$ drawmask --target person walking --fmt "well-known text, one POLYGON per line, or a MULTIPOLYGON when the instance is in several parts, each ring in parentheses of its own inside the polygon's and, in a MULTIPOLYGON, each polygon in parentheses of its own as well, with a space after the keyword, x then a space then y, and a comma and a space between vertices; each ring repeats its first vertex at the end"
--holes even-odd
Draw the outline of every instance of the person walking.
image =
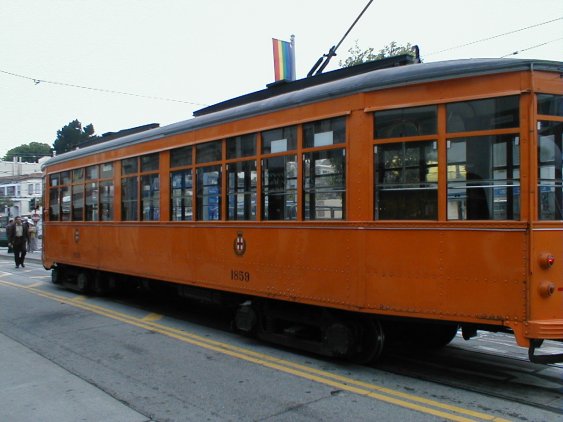
POLYGON ((28 242, 27 251, 28 253, 32 253, 37 250, 37 230, 35 225, 32 221, 28 220, 27 222, 28 228, 28 242))
POLYGON ((19 268, 19 266, 25 267, 24 261, 27 250, 28 230, 28 224, 23 224, 20 216, 16 216, 13 223, 9 224, 6 228, 9 246, 13 247, 16 268, 19 268))

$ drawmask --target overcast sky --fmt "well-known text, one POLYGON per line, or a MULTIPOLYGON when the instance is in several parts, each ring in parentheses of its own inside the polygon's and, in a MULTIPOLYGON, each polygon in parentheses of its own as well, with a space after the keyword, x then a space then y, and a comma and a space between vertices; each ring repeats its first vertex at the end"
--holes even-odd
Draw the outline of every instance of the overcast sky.
MULTIPOLYGON (((54 143, 57 131, 76 118, 85 125, 93 123, 97 135, 154 122, 164 125, 191 118, 193 110, 266 87, 274 78, 271 37, 289 40, 291 33, 296 35, 297 78, 303 78, 319 57, 338 42, 368 1, 364 0, 76 0, 0 0, 0 157, 13 147, 32 142, 54 143), (74 85, 102 90, 125 92, 141 96, 130 96, 67 86, 74 85), (179 100, 184 102, 166 101, 139 97, 148 96, 179 100)), ((545 59, 563 61, 563 19, 463 47, 459 46, 563 17, 563 0, 425 0, 375 0, 339 49, 326 71, 336 69, 356 40, 362 49, 373 47, 378 50, 392 41, 419 45, 423 60, 427 62, 472 57, 499 57, 545 43, 546 45, 524 51, 513 57, 545 59)))

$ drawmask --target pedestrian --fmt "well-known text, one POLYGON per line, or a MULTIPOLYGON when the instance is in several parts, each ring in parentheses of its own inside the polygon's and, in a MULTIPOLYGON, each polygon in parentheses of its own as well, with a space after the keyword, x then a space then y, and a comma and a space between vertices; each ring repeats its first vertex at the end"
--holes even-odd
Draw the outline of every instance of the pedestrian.
POLYGON ((24 261, 27 249, 28 232, 28 228, 27 224, 24 225, 20 216, 16 216, 13 223, 10 223, 6 228, 9 245, 13 248, 14 252, 14 256, 16 268, 19 268, 19 266, 25 267, 24 261))
POLYGON ((36 227, 33 222, 28 220, 27 222, 28 226, 28 243, 27 252, 29 253, 33 253, 36 249, 37 251, 37 231, 36 227))

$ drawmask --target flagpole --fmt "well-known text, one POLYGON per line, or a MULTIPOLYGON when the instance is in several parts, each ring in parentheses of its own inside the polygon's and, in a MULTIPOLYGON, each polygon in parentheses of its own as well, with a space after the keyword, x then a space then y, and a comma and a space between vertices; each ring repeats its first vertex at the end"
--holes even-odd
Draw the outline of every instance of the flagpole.
POLYGON ((295 56, 296 58, 295 49, 295 35, 292 34, 290 37, 291 50, 292 58, 292 80, 296 80, 296 63, 295 56))

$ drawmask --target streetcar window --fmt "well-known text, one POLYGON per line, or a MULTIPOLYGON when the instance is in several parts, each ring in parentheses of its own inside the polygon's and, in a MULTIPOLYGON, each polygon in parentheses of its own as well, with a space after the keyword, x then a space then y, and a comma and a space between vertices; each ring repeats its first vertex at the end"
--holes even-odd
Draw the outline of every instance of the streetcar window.
POLYGON ((96 221, 99 219, 98 212, 98 182, 90 182, 85 185, 85 221, 96 221))
POLYGON ((256 220, 256 191, 257 177, 256 160, 232 163, 227 165, 227 182, 228 220, 256 220))
POLYGON ((538 110, 538 114, 545 115, 559 116, 563 116, 563 95, 539 94, 537 96, 538 110))
POLYGON ((192 164, 192 146, 184 146, 186 147, 177 148, 170 151, 170 167, 173 168, 187 166, 192 164))
POLYGON ((482 130, 490 130, 508 128, 515 128, 519 126, 519 96, 503 97, 446 104, 447 116, 447 131, 451 133, 482 130))
POLYGON ((222 141, 215 141, 202 144, 196 145, 196 163, 205 163, 219 161, 222 159, 222 141))
POLYGON ((80 183, 84 181, 84 168, 80 168, 78 169, 74 169, 72 172, 72 183, 80 183))
POLYGON ((58 186, 59 184, 60 179, 60 175, 57 173, 50 175, 50 186, 53 187, 58 186))
POLYGON ((276 156, 262 160, 262 218, 265 220, 295 220, 297 216, 297 159, 296 155, 289 155, 285 156, 276 156))
POLYGON ((71 217, 71 200, 70 187, 66 186, 60 188, 61 213, 60 220, 63 221, 70 221, 71 217))
POLYGON ((437 106, 428 106, 405 108, 380 111, 374 112, 375 134, 375 138, 378 139, 402 137, 428 135, 433 135, 437 133, 437 106))
POLYGON ((82 184, 72 185, 72 221, 83 221, 84 217, 83 213, 84 209, 84 185, 82 184))
POLYGON ((246 157, 252 156, 256 155, 256 141, 257 137, 256 134, 249 134, 235 137, 227 139, 227 159, 246 157))
POLYGON ((60 173, 60 184, 62 185, 66 185, 70 184, 70 172, 68 171, 64 171, 60 173))
POLYGON ((264 154, 277 153, 295 150, 297 145, 297 130, 295 126, 288 127, 276 129, 263 132, 261 133, 262 141, 262 153, 264 154))
POLYGON ((305 148, 326 146, 335 144, 346 143, 346 122, 345 117, 338 117, 304 124, 303 127, 304 146, 305 148))
POLYGON ((447 161, 448 167, 448 220, 518 220, 520 215, 520 183, 519 138, 513 135, 492 135, 457 139, 448 141, 447 161))
POLYGON ((113 181, 100 181, 100 192, 99 211, 100 221, 110 221, 114 218, 113 214, 114 188, 113 181))
POLYGON ((100 178, 104 179, 107 178, 112 178, 113 176, 113 163, 106 163, 101 165, 100 178))
POLYGON ((547 121, 540 121, 538 125, 538 198, 539 202, 538 207, 538 218, 541 220, 563 220, 563 122, 547 121))
POLYGON ((136 221, 138 218, 138 176, 123 178, 121 182, 122 194, 121 204, 122 218, 123 221, 136 221))
POLYGON ((93 180, 98 179, 98 170, 99 170, 97 165, 93 165, 95 166, 90 166, 86 168, 86 176, 85 174, 86 180, 93 180))
POLYGON ((382 220, 434 220, 438 218, 438 158, 436 142, 432 141, 422 142, 403 142, 379 145, 375 147, 375 218, 382 220))
POLYGON ((171 220, 176 221, 184 221, 193 219, 192 198, 192 189, 193 185, 192 170, 191 169, 171 173, 171 196, 172 200, 171 211, 171 220))
POLYGON ((221 220, 221 168, 220 164, 215 166, 202 167, 197 169, 197 220, 221 220))
POLYGON ((58 221, 60 218, 60 205, 59 188, 51 188, 49 192, 49 221, 58 221))
POLYGON ((159 155, 160 154, 156 153, 155 154, 145 155, 140 157, 141 165, 141 172, 156 171, 159 169, 159 155))
POLYGON ((139 158, 135 157, 134 158, 130 158, 121 160, 122 168, 122 175, 126 175, 133 174, 138 172, 138 159, 139 158))
POLYGON ((144 221, 158 221, 160 216, 160 199, 159 178, 159 174, 150 174, 148 175, 143 175, 141 179, 141 189, 142 193, 141 202, 141 219, 144 221))
POLYGON ((345 219, 345 199, 346 195, 345 166, 345 149, 331 149, 308 153, 304 154, 304 184, 303 188, 304 200, 304 218, 308 220, 340 220, 345 219))

